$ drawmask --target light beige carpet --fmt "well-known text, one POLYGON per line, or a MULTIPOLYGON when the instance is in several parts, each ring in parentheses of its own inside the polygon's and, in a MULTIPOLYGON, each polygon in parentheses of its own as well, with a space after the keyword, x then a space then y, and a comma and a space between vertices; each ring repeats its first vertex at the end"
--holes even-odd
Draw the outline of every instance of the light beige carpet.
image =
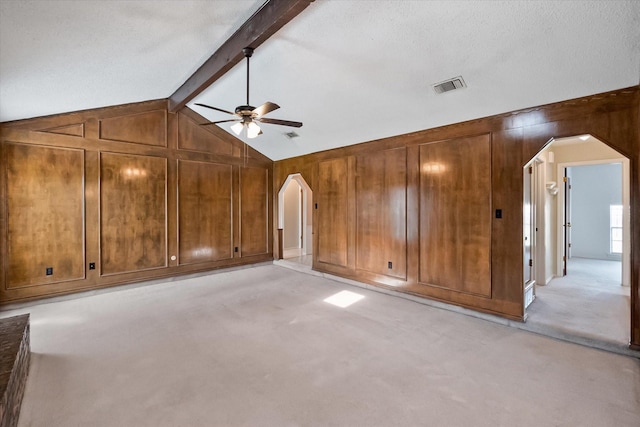
POLYGON ((271 265, 44 304, 0 313, 4 317, 31 311, 33 356, 19 426, 403 426, 636 426, 640 416, 640 360, 555 340, 470 317, 271 265), (344 309, 323 300, 345 289, 365 297, 344 309))
POLYGON ((629 344, 630 330, 630 288, 621 286, 621 262, 576 258, 572 258, 568 264, 568 275, 553 279, 547 286, 536 286, 537 297, 527 310, 529 318, 527 322, 533 325, 550 327, 568 334, 578 335, 597 340, 625 345, 629 344))

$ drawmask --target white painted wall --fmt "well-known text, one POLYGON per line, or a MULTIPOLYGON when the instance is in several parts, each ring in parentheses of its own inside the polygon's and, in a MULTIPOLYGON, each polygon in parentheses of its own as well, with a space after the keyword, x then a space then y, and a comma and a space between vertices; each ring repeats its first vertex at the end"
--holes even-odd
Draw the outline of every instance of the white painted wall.
POLYGON ((303 187, 304 193, 303 203, 305 204, 305 208, 303 213, 305 216, 305 229, 303 235, 304 241, 304 250, 303 254, 308 255, 312 254, 313 250, 313 201, 312 192, 310 188, 304 189, 303 187))
POLYGON ((556 196, 552 195, 547 189, 547 182, 553 181, 555 172, 553 170, 554 163, 549 162, 550 158, 548 152, 542 151, 531 164, 534 168, 535 186, 535 203, 536 207, 535 218, 535 223, 537 231, 535 233, 535 252, 534 263, 536 284, 547 284, 553 277, 554 270, 555 226, 555 202, 556 196))
POLYGON ((546 188, 546 183, 554 182, 556 186, 561 185, 556 176, 556 172, 555 163, 551 162, 550 156, 545 156, 545 162, 544 166, 545 176, 544 201, 545 201, 544 210, 544 226, 545 258, 545 269, 544 274, 545 284, 551 281, 557 268, 556 261, 556 250, 557 210, 557 204, 558 196, 550 193, 546 188))
POLYGON ((300 248, 300 231, 301 189, 299 185, 295 180, 291 180, 284 191, 284 216, 283 239, 283 249, 300 248))
POLYGON ((283 228, 283 249, 286 248, 284 240, 285 216, 285 192, 288 187, 290 182, 295 182, 302 191, 302 229, 303 233, 302 254, 307 255, 312 254, 313 242, 313 196, 311 188, 300 174, 296 173, 288 176, 278 193, 278 228, 283 228))
POLYGON ((575 257, 610 260, 615 259, 621 259, 620 255, 614 255, 610 253, 610 205, 622 205, 622 163, 613 164, 602 164, 571 167, 572 184, 572 196, 571 200, 572 214, 571 220, 572 240, 571 256, 575 257))

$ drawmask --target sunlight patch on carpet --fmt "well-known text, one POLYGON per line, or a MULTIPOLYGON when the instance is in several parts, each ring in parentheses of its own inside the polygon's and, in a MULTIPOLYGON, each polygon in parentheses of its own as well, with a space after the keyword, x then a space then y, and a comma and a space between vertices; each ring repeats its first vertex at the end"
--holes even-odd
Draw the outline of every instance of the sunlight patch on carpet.
POLYGON ((345 308, 359 301, 364 298, 364 296, 350 291, 343 290, 325 299, 324 302, 334 305, 338 307, 345 308))

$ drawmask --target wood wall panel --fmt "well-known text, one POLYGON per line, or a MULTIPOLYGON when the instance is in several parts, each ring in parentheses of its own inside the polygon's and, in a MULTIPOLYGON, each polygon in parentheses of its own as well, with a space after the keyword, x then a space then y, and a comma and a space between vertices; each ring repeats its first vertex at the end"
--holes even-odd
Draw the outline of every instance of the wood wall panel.
POLYGON ((84 137, 85 130, 84 127, 84 123, 77 123, 75 124, 65 125, 41 130, 41 132, 56 134, 63 135, 80 137, 84 137))
POLYGON ((83 218, 84 196, 84 151, 20 144, 3 144, 2 150, 6 176, 7 245, 6 276, 6 288, 11 289, 80 279, 84 277, 84 223, 83 218), (46 274, 46 268, 53 268, 51 276, 46 274))
POLYGON ((490 255, 491 239, 491 158, 489 134, 482 136, 458 139, 420 145, 420 259, 419 282, 462 292, 487 296, 491 295, 490 255))
POLYGON ((178 114, 178 148, 182 150, 187 150, 203 152, 220 155, 234 156, 234 147, 229 141, 223 140, 220 136, 220 132, 225 132, 214 125, 205 127, 201 126, 190 117, 184 114, 178 114))
POLYGON ((350 215, 348 207, 349 203, 348 197, 349 181, 349 161, 345 157, 331 160, 319 162, 318 167, 317 192, 314 192, 314 198, 317 202, 317 209, 313 212, 318 216, 314 221, 320 231, 317 235, 317 243, 316 258, 320 262, 341 266, 348 266, 349 219, 350 215))
POLYGON ((406 279, 406 228, 407 224, 406 209, 406 148, 398 148, 356 157, 356 241, 356 269, 406 279))
POLYGON ((130 114, 121 116, 104 118, 100 119, 99 137, 104 140, 134 143, 148 145, 163 146, 167 146, 167 114, 165 110, 156 110, 154 111, 148 111, 136 114, 130 114))
POLYGON ((232 202, 233 186, 232 165, 189 161, 178 161, 178 181, 179 189, 178 199, 179 237, 179 264, 186 264, 227 259, 233 258, 232 202))
MULTIPOLYGON (((523 237, 523 223, 522 202, 524 197, 523 186, 523 166, 525 162, 522 158, 521 150, 524 145, 524 135, 522 129, 513 129, 492 133, 492 187, 501 189, 492 193, 492 204, 493 210, 498 209, 502 211, 502 218, 492 218, 492 288, 493 296, 502 300, 523 301, 524 295, 523 286, 515 286, 516 283, 524 283, 523 273, 513 263, 523 263, 523 252, 522 237, 517 240, 509 238, 515 234, 523 237)), ((524 307, 522 307, 521 315, 524 315, 524 307)))
POLYGON ((268 217, 269 205, 269 172, 267 168, 251 167, 240 167, 240 252, 242 257, 264 254, 269 252, 269 221, 268 217))
POLYGON ((167 265, 166 254, 166 208, 167 163, 165 158, 109 153, 102 153, 100 159, 100 174, 101 178, 100 201, 101 268, 101 274, 111 274, 163 267, 167 265))

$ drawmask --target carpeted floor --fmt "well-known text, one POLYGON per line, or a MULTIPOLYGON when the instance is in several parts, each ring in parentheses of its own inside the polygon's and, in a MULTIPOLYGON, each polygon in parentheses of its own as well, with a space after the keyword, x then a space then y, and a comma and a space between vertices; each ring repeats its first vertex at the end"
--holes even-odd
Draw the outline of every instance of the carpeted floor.
POLYGON ((38 305, 0 313, 4 317, 31 311, 33 356, 19 426, 339 426, 428 426, 636 426, 640 415, 640 360, 546 338, 535 334, 272 265, 268 265, 38 305), (343 309, 323 301, 344 289, 365 297, 343 309))
POLYGON ((569 262, 566 276, 553 279, 547 286, 536 286, 536 299, 527 310, 529 317, 527 323, 556 329, 567 333, 625 345, 629 343, 630 329, 630 288, 621 286, 621 262, 579 258, 572 258, 569 262))

